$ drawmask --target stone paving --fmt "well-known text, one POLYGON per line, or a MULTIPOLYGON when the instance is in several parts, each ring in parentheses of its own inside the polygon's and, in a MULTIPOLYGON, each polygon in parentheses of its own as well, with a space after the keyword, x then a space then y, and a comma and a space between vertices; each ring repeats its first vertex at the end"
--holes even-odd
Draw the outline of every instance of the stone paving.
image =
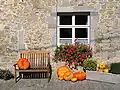
POLYGON ((7 81, 1 80, 0 81, 0 90, 120 90, 120 84, 116 84, 103 82, 93 81, 90 80, 78 81, 74 83, 70 81, 59 81, 55 75, 52 75, 52 77, 49 83, 48 84, 48 79, 19 79, 21 80, 16 83, 15 83, 13 79, 7 81))

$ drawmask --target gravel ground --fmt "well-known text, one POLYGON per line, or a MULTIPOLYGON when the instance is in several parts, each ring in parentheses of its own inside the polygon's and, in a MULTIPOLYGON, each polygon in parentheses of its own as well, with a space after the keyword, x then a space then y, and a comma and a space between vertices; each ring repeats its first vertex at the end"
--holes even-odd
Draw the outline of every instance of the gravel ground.
POLYGON ((52 77, 49 83, 48 84, 48 79, 20 79, 16 84, 13 79, 7 81, 1 80, 0 81, 0 90, 120 90, 120 84, 107 83, 103 82, 93 81, 87 80, 74 82, 74 83, 70 81, 59 81, 55 75, 52 75, 52 77))

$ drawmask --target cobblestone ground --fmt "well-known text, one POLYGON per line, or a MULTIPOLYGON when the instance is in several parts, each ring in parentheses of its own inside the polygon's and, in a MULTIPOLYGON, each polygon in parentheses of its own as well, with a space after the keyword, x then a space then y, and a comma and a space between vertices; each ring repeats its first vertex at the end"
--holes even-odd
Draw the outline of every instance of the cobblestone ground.
POLYGON ((53 75, 49 83, 48 84, 48 79, 19 79, 21 80, 16 83, 15 83, 13 79, 7 81, 1 80, 0 81, 0 90, 120 90, 120 84, 115 84, 102 82, 94 81, 86 80, 82 81, 78 81, 74 83, 70 81, 59 81, 55 75, 53 75))

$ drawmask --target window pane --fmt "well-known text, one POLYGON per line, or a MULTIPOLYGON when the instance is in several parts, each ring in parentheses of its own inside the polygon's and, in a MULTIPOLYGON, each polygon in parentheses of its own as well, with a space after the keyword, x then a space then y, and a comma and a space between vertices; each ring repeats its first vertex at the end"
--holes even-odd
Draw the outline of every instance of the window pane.
POLYGON ((76 42, 88 44, 88 39, 77 39, 76 42))
POLYGON ((60 16, 60 25, 72 25, 72 16, 60 16))
POLYGON ((87 28, 75 28, 75 37, 78 38, 87 38, 87 28))
POLYGON ((72 39, 60 39, 60 43, 65 44, 71 44, 72 43, 72 39))
POLYGON ((72 38, 72 28, 60 28, 60 38, 72 38))
POLYGON ((88 20, 87 17, 89 16, 85 15, 75 15, 75 25, 87 25, 88 20))

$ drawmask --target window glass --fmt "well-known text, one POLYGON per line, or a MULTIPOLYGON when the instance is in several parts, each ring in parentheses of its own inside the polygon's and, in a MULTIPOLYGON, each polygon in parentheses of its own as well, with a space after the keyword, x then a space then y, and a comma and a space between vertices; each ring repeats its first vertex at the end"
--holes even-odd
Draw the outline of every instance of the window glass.
POLYGON ((88 21, 87 17, 89 16, 86 15, 75 15, 75 25, 87 25, 88 21))
POLYGON ((60 16, 60 25, 72 25, 72 16, 60 16))
POLYGON ((60 28, 60 38, 72 38, 72 28, 60 28))
POLYGON ((87 28, 75 28, 75 37, 78 38, 87 38, 87 28))

